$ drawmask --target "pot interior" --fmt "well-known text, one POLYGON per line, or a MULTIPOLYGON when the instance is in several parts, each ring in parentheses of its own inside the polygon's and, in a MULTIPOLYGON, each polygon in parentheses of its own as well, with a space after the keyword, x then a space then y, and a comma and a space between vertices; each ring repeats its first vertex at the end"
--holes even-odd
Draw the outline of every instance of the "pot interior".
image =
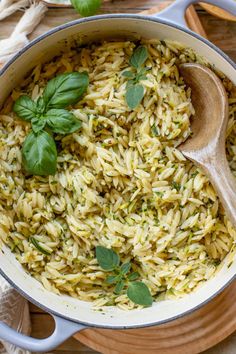
MULTIPOLYGON (((76 41, 78 45, 107 38, 153 38, 176 40, 192 48, 199 54, 205 57, 220 70, 225 73, 236 85, 236 71, 232 63, 205 42, 189 33, 164 23, 157 22, 150 17, 131 15, 112 15, 110 16, 100 16, 85 20, 76 21, 53 30, 32 42, 27 48, 23 50, 9 63, 5 67, 0 74, 0 83, 1 89, 0 104, 2 104, 11 91, 27 74, 37 63, 46 61, 63 51, 76 41)), ((208 281, 194 292, 181 299, 157 302, 150 308, 139 310, 134 310, 130 313, 114 307, 105 307, 103 311, 96 311, 92 309, 92 304, 66 296, 59 296, 44 289, 42 285, 25 272, 8 248, 3 246, 1 250, 0 265, 2 273, 13 284, 31 301, 49 311, 72 320, 81 322, 91 325, 105 326, 114 328, 143 326, 162 323, 180 316, 198 307, 211 298, 225 287, 233 278, 236 272, 236 263, 234 259, 230 267, 226 266, 232 256, 228 255, 216 276, 208 281)))

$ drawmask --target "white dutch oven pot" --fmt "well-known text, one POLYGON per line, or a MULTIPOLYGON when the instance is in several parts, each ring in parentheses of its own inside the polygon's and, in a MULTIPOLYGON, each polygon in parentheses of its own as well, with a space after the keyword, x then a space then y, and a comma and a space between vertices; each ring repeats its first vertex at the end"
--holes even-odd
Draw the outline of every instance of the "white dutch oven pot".
MULTIPOLYGON (((23 348, 36 352, 40 351, 45 352, 57 346, 73 334, 88 327, 99 327, 119 329, 143 327, 162 324, 187 314, 201 306, 218 294, 236 277, 236 258, 230 268, 225 265, 217 275, 196 291, 182 299, 165 301, 154 303, 152 307, 130 312, 126 312, 114 307, 107 307, 103 313, 93 311, 91 303, 82 301, 66 296, 59 296, 44 289, 41 284, 25 272, 7 247, 3 247, 0 251, 0 273, 25 297, 31 302, 53 315, 55 322, 55 331, 49 338, 39 340, 19 334, 0 321, 0 338, 23 348)), ((40 61, 46 61, 59 53, 70 39, 77 39, 81 44, 99 39, 112 37, 143 38, 155 38, 175 40, 193 48, 197 53, 205 57, 226 75, 236 84, 236 65, 221 51, 207 40, 187 29, 184 17, 185 10, 191 4, 198 1, 192 0, 176 0, 173 5, 155 16, 131 15, 122 14, 97 16, 74 21, 58 27, 37 38, 17 54, 0 72, 0 85, 1 89, 0 104, 4 101, 14 87, 19 83, 32 67, 40 61)), ((236 2, 232 0, 206 0, 204 1, 216 5, 236 15, 236 2)))

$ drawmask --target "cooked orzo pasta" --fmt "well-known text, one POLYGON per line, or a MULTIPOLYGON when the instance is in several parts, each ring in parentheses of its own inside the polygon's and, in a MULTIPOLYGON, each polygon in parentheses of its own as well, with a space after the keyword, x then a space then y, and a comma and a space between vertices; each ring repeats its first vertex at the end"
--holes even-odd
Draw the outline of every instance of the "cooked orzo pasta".
MULTIPOLYGON (((206 61, 199 57, 190 49, 171 41, 141 41, 148 51, 148 58, 145 64, 148 68, 147 79, 141 82, 146 91, 143 100, 134 110, 129 109, 125 100, 126 79, 121 73, 130 68, 129 59, 137 43, 131 42, 106 42, 68 51, 48 63, 36 66, 22 84, 12 92, 1 112, 0 123, 0 237, 12 250, 21 264, 49 290, 59 293, 65 293, 83 300, 93 301, 95 307, 106 305, 116 305, 123 309, 133 309, 136 305, 123 293, 115 296, 113 285, 106 284, 107 273, 100 268, 95 257, 95 247, 99 245, 116 250, 123 262, 132 261, 132 270, 138 272, 156 300, 183 296, 213 276, 221 262, 229 252, 233 252, 236 233, 229 222, 207 177, 191 162, 184 158, 177 146, 190 135, 190 118, 194 111, 191 102, 191 93, 179 75, 178 64, 186 62, 198 62, 208 65, 206 61), (61 72, 87 71, 89 75, 89 87, 83 98, 73 108, 73 112, 82 122, 82 130, 66 136, 56 135, 58 154, 57 171, 55 175, 43 177, 26 175, 22 168, 21 146, 31 127, 29 123, 19 119, 12 111, 13 102, 22 94, 28 94, 34 99, 40 96, 48 80, 61 72), (39 248, 31 240, 33 236, 39 248)), ((229 96, 229 120, 226 146, 231 169, 236 172, 236 125, 235 121, 236 95, 232 83, 219 72, 229 96)))

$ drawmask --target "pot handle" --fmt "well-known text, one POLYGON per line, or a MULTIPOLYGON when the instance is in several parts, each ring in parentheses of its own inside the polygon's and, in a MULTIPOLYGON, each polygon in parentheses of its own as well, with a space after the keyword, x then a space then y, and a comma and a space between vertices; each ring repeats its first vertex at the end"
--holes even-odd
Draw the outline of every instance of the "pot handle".
POLYGON ((51 350, 55 348, 62 343, 72 335, 82 330, 87 328, 86 326, 70 321, 54 315, 51 316, 54 318, 55 324, 55 328, 53 333, 48 338, 42 339, 38 339, 30 337, 20 333, 13 329, 3 322, 0 322, 0 339, 11 343, 21 348, 34 352, 46 352, 51 350))
POLYGON ((231 13, 231 14, 236 16, 236 2, 233 0, 175 0, 172 4, 160 12, 154 15, 157 17, 161 19, 167 20, 175 24, 177 24, 183 27, 187 27, 187 25, 185 19, 185 14, 186 10, 190 5, 195 3, 202 2, 208 3, 219 7, 231 13))

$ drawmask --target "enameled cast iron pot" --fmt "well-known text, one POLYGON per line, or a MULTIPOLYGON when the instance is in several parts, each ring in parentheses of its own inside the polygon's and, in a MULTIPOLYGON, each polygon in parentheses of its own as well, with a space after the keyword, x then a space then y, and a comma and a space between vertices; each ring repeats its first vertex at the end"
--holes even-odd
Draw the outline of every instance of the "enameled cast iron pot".
MULTIPOLYGON (((230 268, 225 265, 216 276, 208 281, 194 293, 187 295, 182 299, 154 303, 152 307, 130 312, 126 312, 114 307, 107 307, 104 313, 92 311, 91 303, 82 301, 66 296, 59 296, 44 289, 41 284, 25 272, 8 248, 4 247, 0 251, 0 272, 5 278, 10 283, 25 297, 31 302, 53 315, 56 324, 54 333, 48 338, 39 340, 19 334, 0 321, 0 338, 23 348, 36 352, 45 352, 54 348, 73 334, 88 327, 100 327, 117 329, 134 328, 163 324, 186 314, 198 308, 214 297, 228 285, 236 277, 236 258, 230 268)), ((132 15, 122 14, 97 16, 74 21, 58 27, 37 38, 17 54, 0 72, 0 104, 2 104, 13 88, 19 83, 32 67, 40 61, 45 61, 56 55, 70 40, 78 39, 79 43, 91 42, 98 39, 120 37, 133 38, 155 38, 175 40, 193 48, 197 53, 205 57, 226 75, 236 84, 236 65, 221 51, 207 40, 187 29, 184 17, 185 9, 191 4, 198 1, 192 0, 176 0, 171 6, 155 16, 132 15)), ((204 1, 218 6, 236 15, 236 2, 232 0, 206 0, 204 1)))

